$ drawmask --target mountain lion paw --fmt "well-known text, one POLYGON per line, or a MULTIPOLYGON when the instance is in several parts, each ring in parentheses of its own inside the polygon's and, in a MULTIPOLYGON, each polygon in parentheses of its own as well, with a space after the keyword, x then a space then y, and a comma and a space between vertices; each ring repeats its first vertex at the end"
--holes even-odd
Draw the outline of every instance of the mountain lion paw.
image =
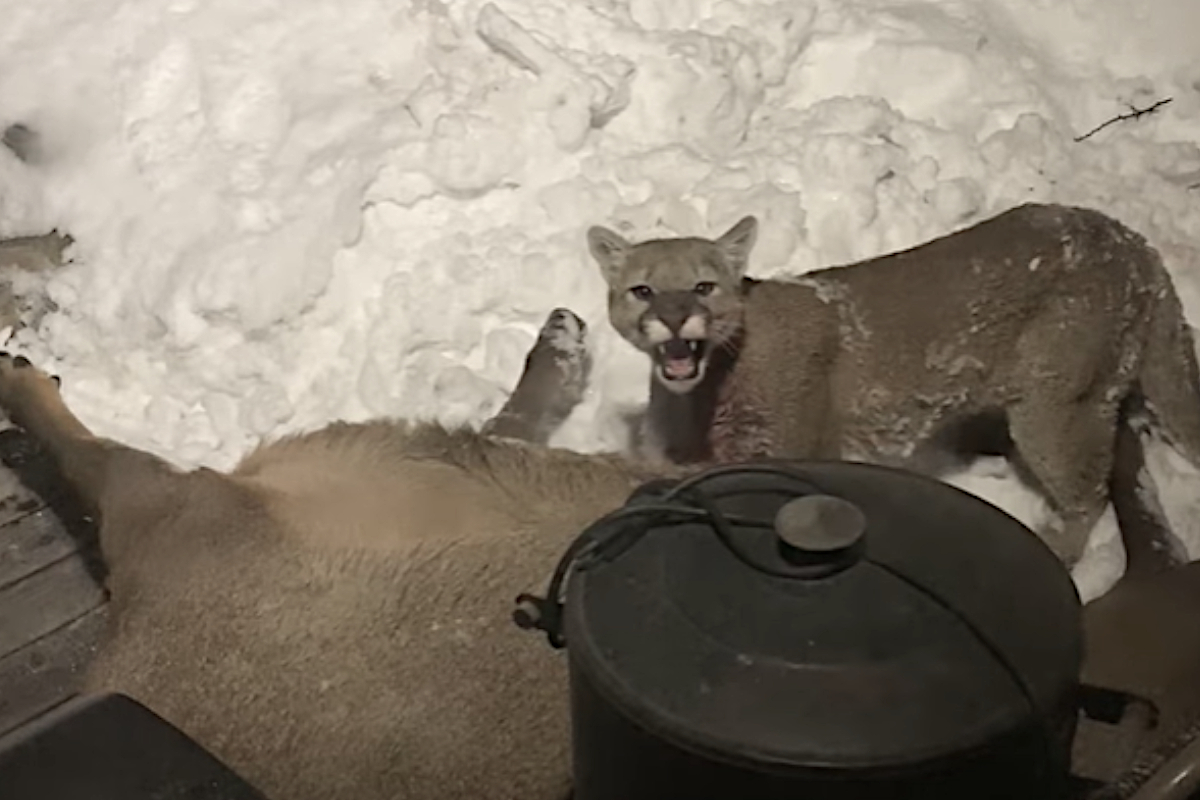
POLYGON ((27 383, 49 382, 56 388, 61 385, 61 379, 55 375, 50 375, 37 368, 24 356, 13 356, 7 352, 0 350, 0 394, 3 394, 3 388, 16 382, 27 383))
POLYGON ((61 382, 57 376, 52 376, 33 366, 29 360, 22 356, 13 356, 6 352, 0 352, 0 404, 15 424, 24 427, 26 414, 30 408, 42 398, 49 396, 58 399, 58 388, 61 382))
POLYGON ((552 311, 540 331, 537 342, 529 354, 527 362, 527 371, 552 368, 558 375, 557 382, 562 400, 573 406, 582 400, 586 388, 591 366, 591 357, 586 342, 587 327, 585 322, 570 310, 558 307, 552 311))

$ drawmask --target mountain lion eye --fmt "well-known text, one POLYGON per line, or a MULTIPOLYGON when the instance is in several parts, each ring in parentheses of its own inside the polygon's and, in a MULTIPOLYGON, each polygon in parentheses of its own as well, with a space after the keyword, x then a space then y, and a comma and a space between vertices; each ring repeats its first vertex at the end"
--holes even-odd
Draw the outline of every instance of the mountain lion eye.
POLYGON ((694 293, 700 296, 708 296, 717 288, 716 283, 706 281, 697 283, 694 288, 694 293))
POLYGON ((638 285, 629 289, 630 293, 637 299, 644 301, 646 301, 653 297, 654 293, 653 289, 646 285, 638 285))

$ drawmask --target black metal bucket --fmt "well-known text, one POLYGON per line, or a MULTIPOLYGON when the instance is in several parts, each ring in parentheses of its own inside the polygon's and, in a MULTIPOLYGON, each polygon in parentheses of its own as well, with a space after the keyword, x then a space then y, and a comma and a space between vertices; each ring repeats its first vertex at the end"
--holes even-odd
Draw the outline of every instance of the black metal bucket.
POLYGON ((677 484, 657 482, 638 491, 626 506, 585 531, 565 555, 546 599, 522 597, 537 606, 538 618, 519 614, 518 622, 545 630, 555 646, 568 644, 574 744, 575 800, 874 800, 886 798, 1006 800, 1062 797, 1067 783, 1082 651, 1080 601, 1068 573, 1035 534, 997 508, 941 482, 894 469, 842 462, 761 464, 718 468, 677 484))

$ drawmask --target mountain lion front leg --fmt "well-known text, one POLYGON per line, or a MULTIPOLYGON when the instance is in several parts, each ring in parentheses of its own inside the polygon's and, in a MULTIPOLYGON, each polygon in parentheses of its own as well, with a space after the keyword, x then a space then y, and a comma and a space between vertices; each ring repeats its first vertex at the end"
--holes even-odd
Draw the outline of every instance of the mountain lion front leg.
POLYGON ((166 462, 151 454, 94 435, 65 405, 58 390, 58 380, 35 368, 27 359, 0 352, 0 404, 13 423, 27 432, 49 454, 79 500, 90 512, 98 514, 106 524, 132 513, 142 516, 170 510, 173 482, 183 477, 166 462))
POLYGON ((721 383, 710 435, 715 459, 720 462, 742 461, 755 458, 828 459, 841 457, 841 432, 839 416, 831 403, 832 392, 830 377, 838 346, 835 333, 822 331, 809 339, 762 335, 749 340, 730 376, 721 383))
POLYGON ((835 424, 830 414, 828 390, 819 383, 800 386, 770 386, 759 397, 733 388, 729 397, 718 403, 712 422, 710 436, 714 460, 719 463, 730 463, 762 458, 823 459, 840 457, 835 424))
POLYGON ((498 413, 483 426, 482 434, 523 440, 544 445, 558 429, 583 398, 591 365, 590 355, 586 345, 586 323, 571 311, 560 308, 551 312, 527 358, 523 373, 508 400, 498 413))

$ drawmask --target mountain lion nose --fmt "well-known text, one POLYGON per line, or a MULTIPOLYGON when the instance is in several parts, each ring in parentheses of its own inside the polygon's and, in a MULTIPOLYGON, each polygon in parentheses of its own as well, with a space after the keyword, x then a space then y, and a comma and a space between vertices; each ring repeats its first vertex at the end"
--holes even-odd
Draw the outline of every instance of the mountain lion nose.
POLYGON ((684 324, 691 315, 695 302, 694 295, 690 292, 666 292, 656 296, 655 310, 661 321, 677 336, 684 324))

